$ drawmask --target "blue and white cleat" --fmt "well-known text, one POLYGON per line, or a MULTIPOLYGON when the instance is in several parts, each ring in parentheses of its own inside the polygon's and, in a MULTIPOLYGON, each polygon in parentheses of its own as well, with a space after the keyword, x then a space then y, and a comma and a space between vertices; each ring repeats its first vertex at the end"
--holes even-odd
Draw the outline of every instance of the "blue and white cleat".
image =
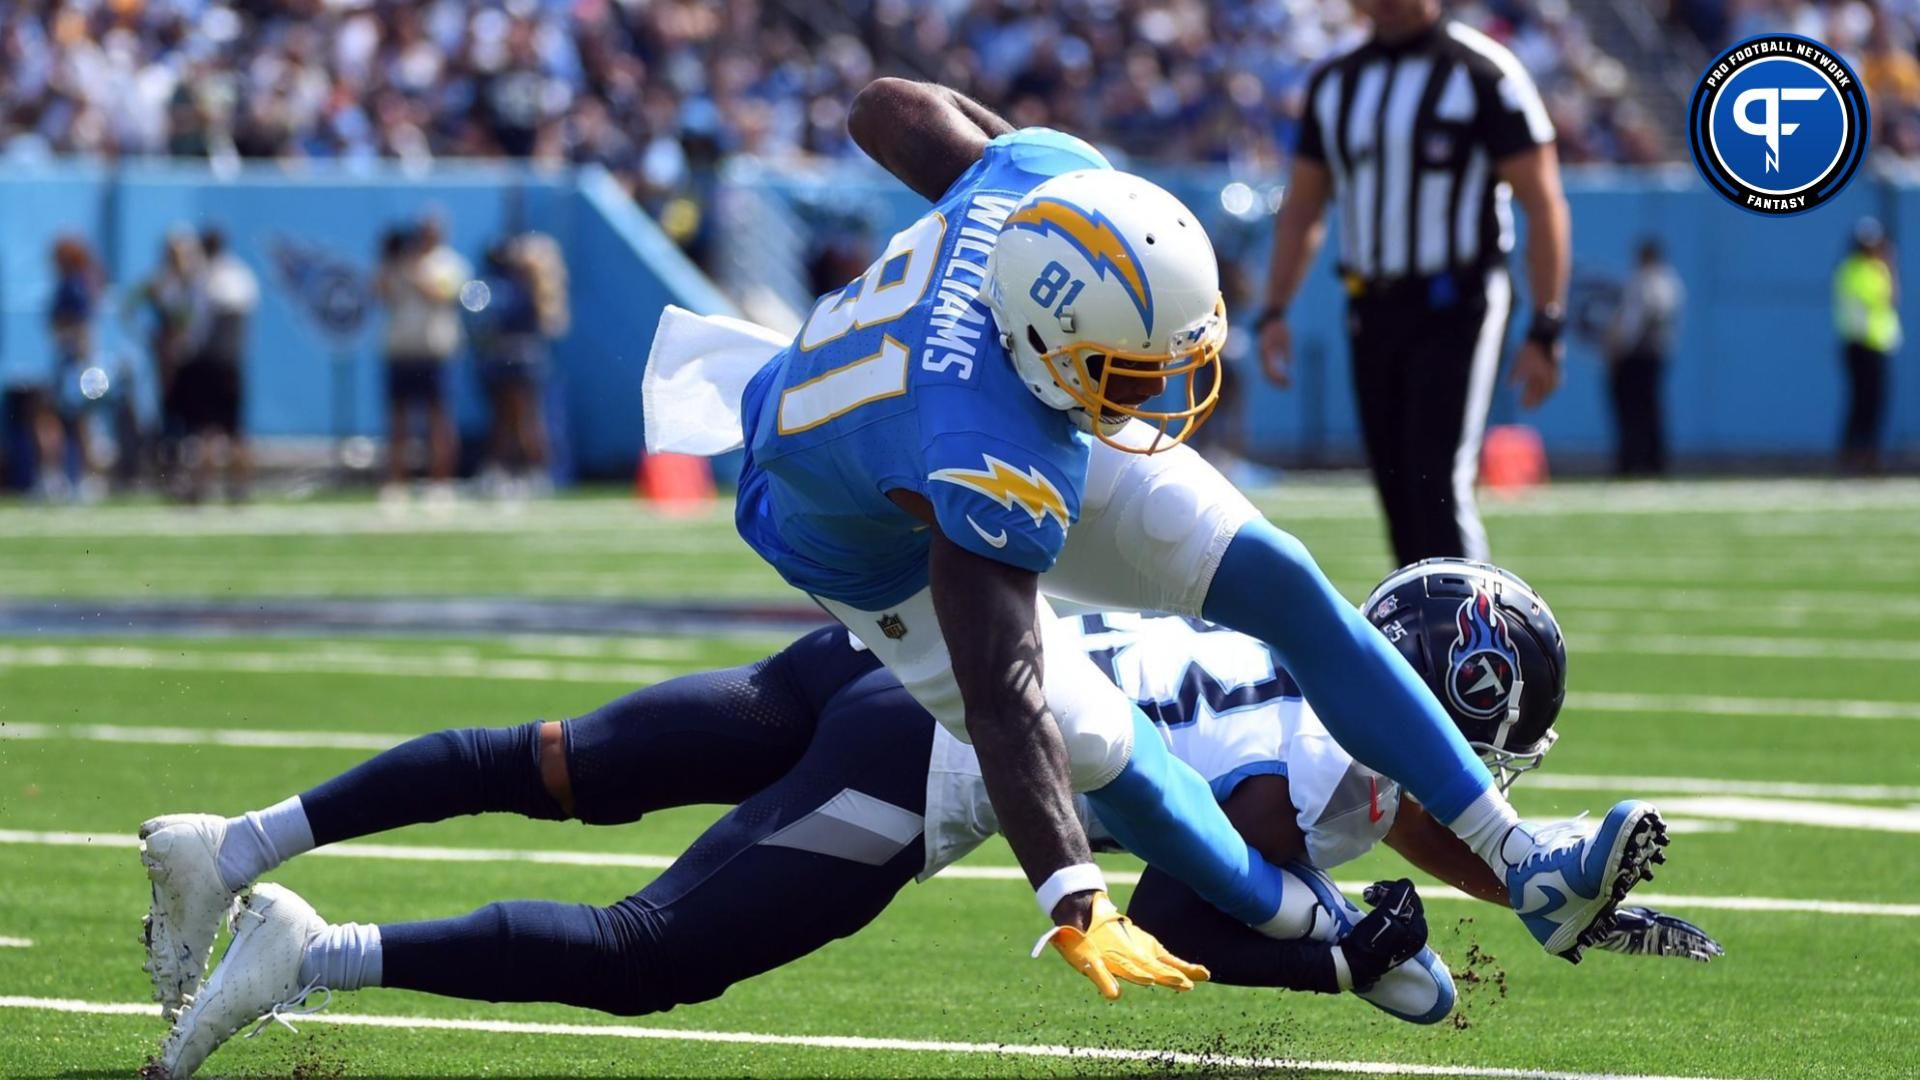
MULTIPOLYGON (((1458 995, 1448 967, 1430 947, 1423 945, 1412 958, 1388 969, 1365 991, 1356 987, 1352 992, 1389 1015, 1416 1024, 1435 1024, 1446 1018, 1454 1007, 1458 995)), ((1332 942, 1342 940, 1367 916, 1336 887, 1332 879, 1321 869, 1298 861, 1284 864, 1284 868, 1305 882, 1317 898, 1320 910, 1329 918, 1316 918, 1312 939, 1332 942)))
POLYGON ((1614 908, 1640 881, 1653 879, 1652 865, 1666 861, 1661 849, 1669 843, 1665 824, 1651 804, 1634 799, 1618 803, 1596 826, 1582 817, 1538 826, 1520 825, 1509 832, 1502 853, 1509 867, 1506 877, 1512 907, 1546 951, 1578 964, 1582 947, 1595 943, 1611 929, 1614 908))

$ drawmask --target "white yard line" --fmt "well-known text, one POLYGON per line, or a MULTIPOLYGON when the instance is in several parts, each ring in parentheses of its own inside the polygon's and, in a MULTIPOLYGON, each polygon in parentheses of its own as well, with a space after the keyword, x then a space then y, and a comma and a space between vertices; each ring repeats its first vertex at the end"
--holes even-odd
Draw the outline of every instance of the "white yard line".
POLYGON ((383 654, 373 650, 324 648, 284 652, 232 652, 209 650, 168 650, 123 646, 0 646, 0 667, 47 668, 70 667, 142 670, 196 671, 253 674, 327 674, 620 684, 629 686, 646 685, 671 677, 676 672, 664 667, 629 664, 600 664, 489 656, 470 652, 447 652, 418 656, 383 654))
POLYGON ((1707 796, 1662 800, 1661 809, 1715 819, 1898 833, 1920 833, 1920 809, 1865 807, 1841 803, 1786 799, 1731 796, 1707 796))
POLYGON ((32 939, 13 936, 0 936, 0 948, 18 948, 22 949, 32 947, 34 943, 32 939))
POLYGON ((1840 699, 1816 699, 1577 691, 1568 694, 1568 706, 1576 710, 1638 713, 1657 715, 1687 714, 1865 720, 1920 720, 1920 703, 1840 699))
POLYGON ((1540 789, 1717 795, 1738 795, 1793 798, 1874 800, 1920 800, 1920 786, 1841 784, 1737 780, 1697 777, 1607 775, 1557 773, 1543 770, 1527 774, 1521 783, 1528 790, 1540 789))
POLYGON ((1570 639, 1568 650, 1580 655, 1596 654, 1721 657, 1728 658, 1808 659, 1910 663, 1920 660, 1920 641, 1741 636, 1632 634, 1580 634, 1570 639))
MULTIPOLYGON (((757 1045, 852 1051, 978 1055, 1145 1063, 1223 1069, 1400 1076, 1489 1078, 1493 1080, 1709 1080, 1702 1078, 1478 1066, 1457 1066, 1391 1062, 1311 1060, 1205 1054, 1170 1050, 958 1042, 853 1036, 793 1035, 658 1028, 610 1024, 578 1024, 324 1013, 305 1018, 311 1022, 378 1028, 757 1045)), ((159 1007, 143 1003, 110 1003, 0 995, 0 1008, 98 1015, 156 1016, 159 1007)))
MULTIPOLYGON (((650 854, 444 847, 405 845, 343 843, 316 849, 311 856, 437 862, 510 862, 558 865, 662 869, 672 864, 674 857, 650 854)), ((1920 904, 1897 904, 1797 898, 1690 896, 1634 892, 1635 900, 1664 907, 1881 916, 1920 919, 1920 904)), ((134 835, 0 829, 0 845, 17 845, 119 849, 138 847, 138 839, 134 835)), ((1024 872, 1012 866, 954 866, 941 871, 936 880, 1025 882, 1024 872)), ((1428 899, 1473 900, 1468 895, 1450 888, 1432 886, 1421 894, 1428 899)), ((1136 884, 1138 873, 1117 870, 1106 875, 1111 884, 1136 884)), ((1337 881, 1341 889, 1357 895, 1370 881, 1337 881)))
MULTIPOLYGON (((420 734, 230 728, 193 728, 145 725, 62 724, 0 721, 0 739, 31 740, 62 740, 141 745, 200 745, 272 749, 325 749, 382 751, 420 734)), ((1528 790, 1615 791, 1641 794, 1734 795, 1789 798, 1920 801, 1920 786, 1806 783, 1691 777, 1576 774, 1543 772, 1529 773, 1524 782, 1528 790)))
MULTIPOLYGON (((420 733, 390 733, 230 728, 193 728, 143 725, 67 724, 0 721, 0 739, 31 740, 62 740, 141 745, 200 745, 272 749, 326 749, 380 751, 393 747, 420 733)), ((1613 791, 1641 794, 1720 795, 1816 799, 1920 801, 1920 786, 1809 783, 1690 777, 1581 774, 1542 772, 1529 773, 1523 782, 1528 790, 1613 791)))
MULTIPOLYGON (((692 518, 659 514, 640 503, 618 499, 543 502, 531 513, 473 501, 440 513, 413 511, 396 514, 370 503, 272 504, 229 510, 186 510, 152 506, 42 507, 0 510, 0 537, 259 536, 398 534, 624 531, 684 532, 689 526, 709 526, 718 534, 730 526, 731 505, 722 499, 692 518)), ((1805 531, 1795 523, 1805 520, 1824 533, 1836 528, 1818 519, 1833 513, 1864 512, 1890 530, 1898 526, 1888 518, 1920 510, 1920 483, 1904 480, 1860 484, 1825 481, 1697 482, 1555 486, 1513 500, 1490 497, 1483 511, 1491 518, 1555 515, 1722 514, 1743 518, 1741 532, 1753 535, 1805 531)), ((1253 492, 1281 525, 1290 517, 1377 520, 1378 510, 1371 488, 1361 483, 1309 484, 1253 492)))
POLYGON ((200 745, 284 749, 343 749, 379 751, 396 745, 410 736, 341 732, 286 731, 250 729, 219 729, 91 724, 49 724, 33 722, 0 723, 0 739, 51 740, 68 739, 81 741, 146 745, 200 745))
MULTIPOLYGON (((672 669, 646 665, 554 661, 453 652, 424 656, 386 655, 359 649, 325 649, 285 652, 229 652, 110 646, 0 646, 0 669, 70 667, 139 670, 199 671, 250 674, 343 674, 376 676, 431 677, 642 686, 673 676, 672 669)), ((1767 698, 1706 695, 1575 692, 1568 699, 1574 709, 1657 714, 1686 713, 1759 717, 1810 717, 1836 719, 1920 720, 1920 703, 1838 699, 1767 698)))
POLYGON ((1696 583, 1684 587, 1660 588, 1569 586, 1554 589, 1549 599, 1556 610, 1591 609, 1645 613, 1695 612, 1732 617, 1751 611, 1798 612, 1818 614, 1833 620, 1841 613, 1856 610, 1875 615, 1896 615, 1920 619, 1920 596, 1865 590, 1790 590, 1757 592, 1749 587, 1714 588, 1696 583))

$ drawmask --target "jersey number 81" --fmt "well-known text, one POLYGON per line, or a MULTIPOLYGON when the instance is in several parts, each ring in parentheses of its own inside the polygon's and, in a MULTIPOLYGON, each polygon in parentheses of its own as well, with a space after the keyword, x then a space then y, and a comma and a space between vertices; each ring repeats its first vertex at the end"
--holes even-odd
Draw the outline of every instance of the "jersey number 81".
MULTIPOLYGON (((806 353, 853 333, 898 319, 918 303, 932 280, 947 225, 944 216, 934 211, 894 236, 882 256, 860 277, 833 296, 820 299, 799 335, 799 347, 806 353)), ((780 397, 777 431, 784 436, 822 425, 864 404, 905 394, 911 353, 904 343, 884 335, 878 350, 787 389, 780 397)))

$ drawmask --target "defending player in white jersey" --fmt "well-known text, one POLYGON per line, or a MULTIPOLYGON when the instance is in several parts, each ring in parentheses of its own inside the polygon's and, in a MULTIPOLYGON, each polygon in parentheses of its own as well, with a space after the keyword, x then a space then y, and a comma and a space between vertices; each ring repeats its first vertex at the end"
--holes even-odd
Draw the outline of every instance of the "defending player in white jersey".
MULTIPOLYGON (((930 876, 998 830, 974 751, 941 729, 874 658, 834 626, 748 667, 691 675, 645 688, 571 721, 445 731, 414 739, 286 801, 230 819, 198 813, 157 818, 143 825, 143 860, 153 884, 148 965, 164 1005, 171 971, 191 969, 197 989, 149 1076, 184 1078, 237 1029, 318 991, 383 986, 491 1001, 556 1001, 632 1016, 698 1002, 867 926, 908 882, 930 876), (656 810, 695 803, 737 803, 652 884, 605 907, 535 901, 496 903, 464 916, 410 923, 330 925, 288 889, 253 881, 288 858, 316 847, 426 821, 491 811, 615 826, 656 810), (203 987, 199 985, 219 917, 237 900, 234 942, 203 987)), ((1152 718, 1156 736, 1204 779, 1247 842, 1314 888, 1323 913, 1298 941, 1275 941, 1222 914, 1164 871, 1149 868, 1131 900, 1133 917, 1232 984, 1355 993, 1396 1017, 1429 1024, 1446 1016, 1455 995, 1446 967, 1428 948, 1420 900, 1406 880, 1369 889, 1369 914, 1341 896, 1323 872, 1385 840, 1415 864, 1498 904, 1507 896, 1497 876, 1387 778, 1361 767, 1333 741, 1264 644, 1192 619, 1091 614, 1062 620, 1055 630, 1152 718)), ((1435 562, 1395 574, 1367 605, 1368 614, 1437 689, 1459 680, 1471 709, 1451 708, 1464 733, 1508 779, 1544 754, 1564 689, 1564 656, 1551 615, 1524 584, 1492 568, 1435 562), (1474 649, 1484 623, 1497 656, 1474 649), (1501 693, 1488 695, 1487 673, 1498 675, 1501 693)), ((1719 948, 1694 926, 1644 909, 1623 909, 1597 948, 1707 958, 1719 948)), ((1095 844, 1107 834, 1082 801, 1078 809, 1095 844)))

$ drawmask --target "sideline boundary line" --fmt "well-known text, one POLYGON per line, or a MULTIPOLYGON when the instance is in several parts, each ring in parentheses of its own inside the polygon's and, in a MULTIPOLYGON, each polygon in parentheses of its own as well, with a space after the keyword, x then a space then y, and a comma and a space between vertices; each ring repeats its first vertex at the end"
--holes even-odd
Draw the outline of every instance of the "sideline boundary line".
MULTIPOLYGON (((1086 1047, 1039 1044, 1004 1044, 825 1035, 795 1035, 644 1027, 618 1024, 583 1024, 395 1016, 342 1013, 309 1015, 305 1021, 338 1025, 409 1030, 429 1030, 800 1047, 816 1049, 1050 1058, 1252 1070, 1399 1076, 1487 1078, 1491 1080, 1707 1080, 1711 1078, 1366 1061, 1303 1060, 1146 1049, 1086 1047)), ((158 1016, 157 1004, 113 1003, 0 995, 0 1009, 27 1009, 75 1014, 158 1016)))

